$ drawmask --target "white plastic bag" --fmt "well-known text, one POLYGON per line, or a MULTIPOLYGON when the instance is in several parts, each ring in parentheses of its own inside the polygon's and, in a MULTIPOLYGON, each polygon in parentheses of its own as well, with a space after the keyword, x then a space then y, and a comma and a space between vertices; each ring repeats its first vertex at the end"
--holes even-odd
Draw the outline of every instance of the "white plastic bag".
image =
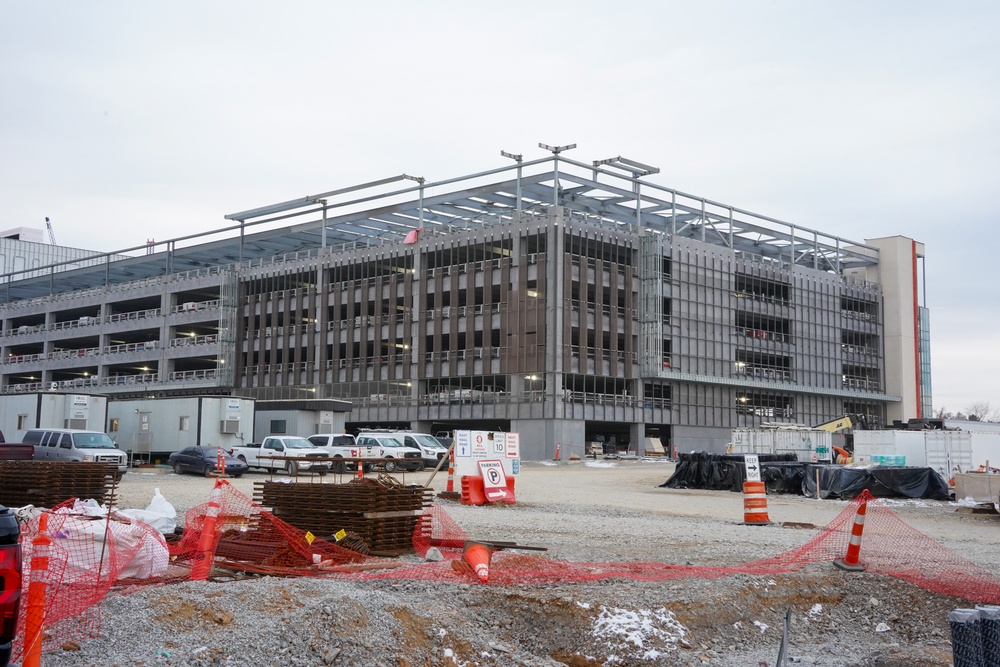
POLYGON ((160 492, 159 488, 156 488, 152 499, 145 510, 132 509, 120 510, 119 513, 144 522, 154 527, 162 534, 171 534, 175 532, 177 512, 172 505, 160 492))

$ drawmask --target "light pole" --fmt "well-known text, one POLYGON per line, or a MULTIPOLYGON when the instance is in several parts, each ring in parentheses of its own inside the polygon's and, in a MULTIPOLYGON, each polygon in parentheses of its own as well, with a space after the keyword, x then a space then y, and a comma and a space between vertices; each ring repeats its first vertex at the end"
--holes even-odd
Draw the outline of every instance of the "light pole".
POLYGON ((516 192, 516 210, 518 217, 520 221, 520 217, 522 205, 521 186, 522 168, 521 164, 523 160, 523 154, 514 154, 501 150, 500 152, 502 156, 517 161, 516 192))
POLYGON ((553 206, 559 206, 559 178, 558 155, 564 151, 576 148, 577 144, 572 144, 560 146, 550 146, 539 142, 539 147, 552 152, 554 157, 554 191, 553 206))
POLYGON ((535 402, 536 398, 535 391, 535 383, 542 378, 535 374, 525 375, 525 379, 527 383, 530 402, 535 402))

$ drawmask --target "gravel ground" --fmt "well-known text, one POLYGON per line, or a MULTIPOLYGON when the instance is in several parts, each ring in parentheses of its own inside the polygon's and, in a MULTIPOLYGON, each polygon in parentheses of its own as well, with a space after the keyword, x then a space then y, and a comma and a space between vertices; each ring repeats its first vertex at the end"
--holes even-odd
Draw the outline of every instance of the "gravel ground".
MULTIPOLYGON (((109 596, 102 604, 102 636, 44 654, 45 667, 234 665, 506 666, 693 665, 743 666, 776 665, 785 612, 791 610, 788 663, 829 667, 942 667, 953 664, 946 613, 970 602, 935 594, 895 579, 867 573, 844 573, 828 564, 814 564, 796 573, 767 577, 745 575, 652 582, 618 580, 537 586, 457 585, 423 581, 378 580, 362 582, 264 577, 226 583, 192 582, 109 596)), ((720 491, 659 489, 674 470, 670 461, 526 463, 516 479, 516 505, 474 507, 438 500, 471 538, 513 541, 548 547, 547 557, 572 561, 650 561, 678 564, 729 566, 781 553, 809 541, 816 529, 742 526, 742 494, 720 491)), ((927 501, 894 502, 893 511, 905 522, 991 572, 1000 572, 1000 554, 995 546, 1000 516, 970 514, 954 503, 927 501)), ((118 507, 144 508, 158 487, 180 514, 208 499, 213 480, 158 471, 128 473, 120 488, 118 507)), ((771 520, 825 526, 848 503, 774 494, 767 500, 771 520)), ((248 495, 265 474, 251 473, 231 483, 248 495)), ((405 483, 426 483, 429 473, 395 475, 405 483)), ((444 491, 446 480, 440 473, 431 486, 444 491)))

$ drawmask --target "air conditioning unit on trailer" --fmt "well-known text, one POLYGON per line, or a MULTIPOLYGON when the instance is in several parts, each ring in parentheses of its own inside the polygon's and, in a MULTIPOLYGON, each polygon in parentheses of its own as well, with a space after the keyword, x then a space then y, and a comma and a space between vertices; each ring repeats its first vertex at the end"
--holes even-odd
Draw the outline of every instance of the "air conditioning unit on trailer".
POLYGON ((239 432, 240 420, 221 420, 220 425, 220 432, 224 434, 234 434, 239 432))

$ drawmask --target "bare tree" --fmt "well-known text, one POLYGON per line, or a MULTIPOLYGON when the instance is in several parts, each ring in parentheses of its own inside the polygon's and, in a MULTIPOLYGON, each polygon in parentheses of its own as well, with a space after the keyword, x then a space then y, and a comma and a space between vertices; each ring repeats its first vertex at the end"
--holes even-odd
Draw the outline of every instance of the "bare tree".
POLYGON ((993 410, 988 402, 976 402, 967 407, 968 419, 972 421, 994 421, 997 417, 997 410, 993 410))

